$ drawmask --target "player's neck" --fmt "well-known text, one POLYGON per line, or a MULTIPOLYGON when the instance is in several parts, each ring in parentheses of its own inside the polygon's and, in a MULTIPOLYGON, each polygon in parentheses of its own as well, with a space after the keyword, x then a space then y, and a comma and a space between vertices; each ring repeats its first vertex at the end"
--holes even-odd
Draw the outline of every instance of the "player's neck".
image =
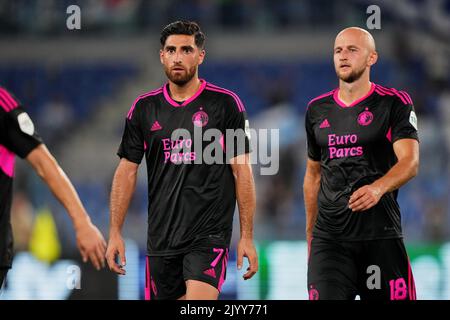
POLYGON ((199 89, 201 85, 201 80, 197 77, 193 77, 189 82, 182 86, 180 86, 170 81, 169 82, 170 95, 173 100, 178 101, 183 101, 187 100, 193 96, 199 89))
POLYGON ((363 97, 368 94, 371 89, 372 85, 368 77, 366 78, 361 77, 361 78, 351 83, 347 83, 341 80, 340 79, 339 87, 338 98, 347 105, 351 105, 355 101, 363 97))

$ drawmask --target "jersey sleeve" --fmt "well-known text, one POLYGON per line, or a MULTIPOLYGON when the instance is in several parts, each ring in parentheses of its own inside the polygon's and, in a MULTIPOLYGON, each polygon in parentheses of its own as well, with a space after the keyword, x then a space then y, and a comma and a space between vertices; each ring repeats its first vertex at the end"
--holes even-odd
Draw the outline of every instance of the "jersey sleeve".
POLYGON ((226 155, 228 159, 251 152, 250 138, 250 131, 249 122, 245 108, 238 96, 235 95, 227 100, 226 111, 225 127, 226 131, 224 135, 225 149, 226 155))
POLYGON ((11 94, 4 89, 0 87, 0 106, 6 114, 3 118, 3 126, 5 134, 2 140, 6 147, 23 159, 35 148, 42 143, 42 138, 38 135, 33 122, 19 101, 11 94))
POLYGON ((412 101, 408 94, 402 91, 403 92, 398 93, 402 95, 402 99, 398 99, 394 102, 391 113, 390 125, 392 137, 392 143, 400 139, 409 138, 419 140, 418 135, 417 118, 412 101))
POLYGON ((125 122, 125 126, 123 134, 121 143, 118 150, 117 154, 120 158, 124 158, 128 160, 137 164, 141 163, 144 153, 144 139, 140 122, 141 114, 139 105, 142 103, 140 99, 132 108, 128 113, 125 122))
POLYGON ((314 133, 313 128, 313 124, 311 120, 311 109, 308 107, 305 118, 305 126, 307 142, 307 147, 308 157, 312 160, 316 161, 320 161, 321 159, 321 149, 319 145, 317 144, 314 133))

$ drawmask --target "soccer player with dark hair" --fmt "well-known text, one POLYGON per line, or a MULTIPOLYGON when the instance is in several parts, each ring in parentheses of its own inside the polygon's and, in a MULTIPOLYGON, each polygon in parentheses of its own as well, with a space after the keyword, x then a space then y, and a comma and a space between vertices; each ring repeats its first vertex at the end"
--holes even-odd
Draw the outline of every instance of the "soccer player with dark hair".
POLYGON ((354 299, 357 294, 363 299, 402 300, 414 300, 416 296, 413 276, 402 237, 400 210, 397 200, 398 189, 417 174, 419 163, 419 147, 417 129, 417 121, 411 97, 405 92, 370 82, 370 69, 378 61, 374 40, 370 33, 362 29, 353 27, 342 30, 336 37, 334 47, 334 63, 339 82, 339 87, 312 100, 308 105, 305 122, 308 146, 307 166, 304 181, 304 194, 306 213, 306 234, 309 245, 308 272, 308 290, 310 300, 327 299, 354 299), (375 281, 368 279, 373 273, 375 281))
POLYGON ((238 203, 241 229, 237 253, 237 264, 240 269, 245 256, 249 261, 249 267, 243 278, 249 280, 258 270, 257 255, 253 241, 253 219, 255 208, 255 189, 249 156, 250 144, 247 134, 248 126, 244 105, 236 94, 231 91, 216 86, 198 77, 198 67, 203 61, 205 56, 204 43, 206 38, 195 22, 177 21, 166 26, 161 33, 160 59, 169 82, 161 87, 138 97, 127 114, 124 132, 118 154, 121 159, 114 176, 111 194, 110 236, 106 257, 110 269, 119 274, 125 274, 125 250, 121 230, 135 186, 138 167, 144 155, 147 163, 148 189, 149 195, 145 299, 217 299, 225 279, 236 199, 238 203), (198 160, 209 147, 207 142, 189 138, 175 139, 173 134, 180 129, 191 134, 213 130, 221 132, 219 151, 215 154, 227 161, 210 163, 198 160), (234 144, 225 132, 230 130, 243 132, 243 144, 234 144))
POLYGON ((13 254, 13 237, 10 220, 10 212, 12 199, 15 155, 26 159, 49 187, 60 203, 64 206, 71 218, 76 232, 77 244, 84 262, 89 259, 97 269, 104 265, 104 258, 106 247, 106 242, 98 229, 93 225, 74 188, 67 176, 43 143, 37 132, 31 119, 17 99, 5 89, 0 86, 0 288, 12 264, 13 254))

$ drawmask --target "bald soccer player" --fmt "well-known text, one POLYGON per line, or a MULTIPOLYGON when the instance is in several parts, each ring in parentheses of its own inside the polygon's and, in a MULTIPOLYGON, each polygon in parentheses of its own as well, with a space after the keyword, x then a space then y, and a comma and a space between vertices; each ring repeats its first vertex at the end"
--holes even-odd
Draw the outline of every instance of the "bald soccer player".
POLYGON ((419 149, 417 129, 417 120, 411 98, 406 92, 378 85, 370 81, 370 70, 378 58, 373 37, 365 30, 353 27, 345 29, 336 36, 334 47, 334 64, 340 87, 312 100, 308 105, 305 122, 308 146, 307 167, 304 180, 304 194, 306 213, 306 232, 309 245, 308 272, 308 288, 310 300, 337 299, 353 299, 358 295, 363 299, 398 300, 416 300, 415 286, 409 261, 402 237, 400 210, 397 200, 398 189, 417 174, 419 163, 419 149))

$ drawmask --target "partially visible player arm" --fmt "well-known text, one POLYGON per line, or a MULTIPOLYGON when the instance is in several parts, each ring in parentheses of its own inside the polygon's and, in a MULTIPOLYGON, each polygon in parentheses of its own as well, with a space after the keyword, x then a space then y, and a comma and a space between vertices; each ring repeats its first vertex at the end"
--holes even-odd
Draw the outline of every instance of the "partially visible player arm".
POLYGON ((253 240, 253 222, 256 206, 256 201, 255 188, 252 170, 250 162, 250 155, 247 153, 238 156, 231 159, 231 165, 235 181, 236 189, 236 195, 238 204, 240 220, 240 240, 238 246, 238 254, 237 261, 238 269, 242 269, 243 257, 247 257, 249 264, 247 271, 243 277, 246 280, 251 278, 258 270, 258 259, 253 240))
POLYGON ((398 161, 385 175, 371 184, 362 187, 355 191, 350 198, 349 203, 349 208, 353 211, 357 212, 367 210, 376 205, 384 194, 391 192, 399 188, 417 175, 419 166, 419 144, 417 140, 413 139, 403 139, 395 141, 393 145, 394 151, 397 157, 398 161))
POLYGON ((314 161, 308 158, 307 161, 303 187, 304 198, 306 215, 306 238, 309 244, 311 239, 314 226, 315 225, 318 213, 318 195, 320 187, 321 173, 321 167, 319 161, 314 161))
POLYGON ((139 165, 124 158, 122 158, 117 168, 113 179, 110 203, 110 230, 108 246, 106 256, 110 270, 124 276, 126 272, 125 271, 124 266, 126 265, 125 248, 124 242, 121 233, 122 228, 132 196, 135 190, 137 178, 138 167, 139 165), (117 255, 119 256, 120 266, 115 261, 117 255))
POLYGON ((26 158, 38 174, 46 183, 55 196, 66 209, 72 220, 76 233, 78 247, 85 263, 89 259, 97 269, 104 266, 104 256, 106 243, 100 231, 93 225, 80 200, 76 191, 68 178, 55 159, 47 149, 44 144, 40 144, 28 154, 26 158))

